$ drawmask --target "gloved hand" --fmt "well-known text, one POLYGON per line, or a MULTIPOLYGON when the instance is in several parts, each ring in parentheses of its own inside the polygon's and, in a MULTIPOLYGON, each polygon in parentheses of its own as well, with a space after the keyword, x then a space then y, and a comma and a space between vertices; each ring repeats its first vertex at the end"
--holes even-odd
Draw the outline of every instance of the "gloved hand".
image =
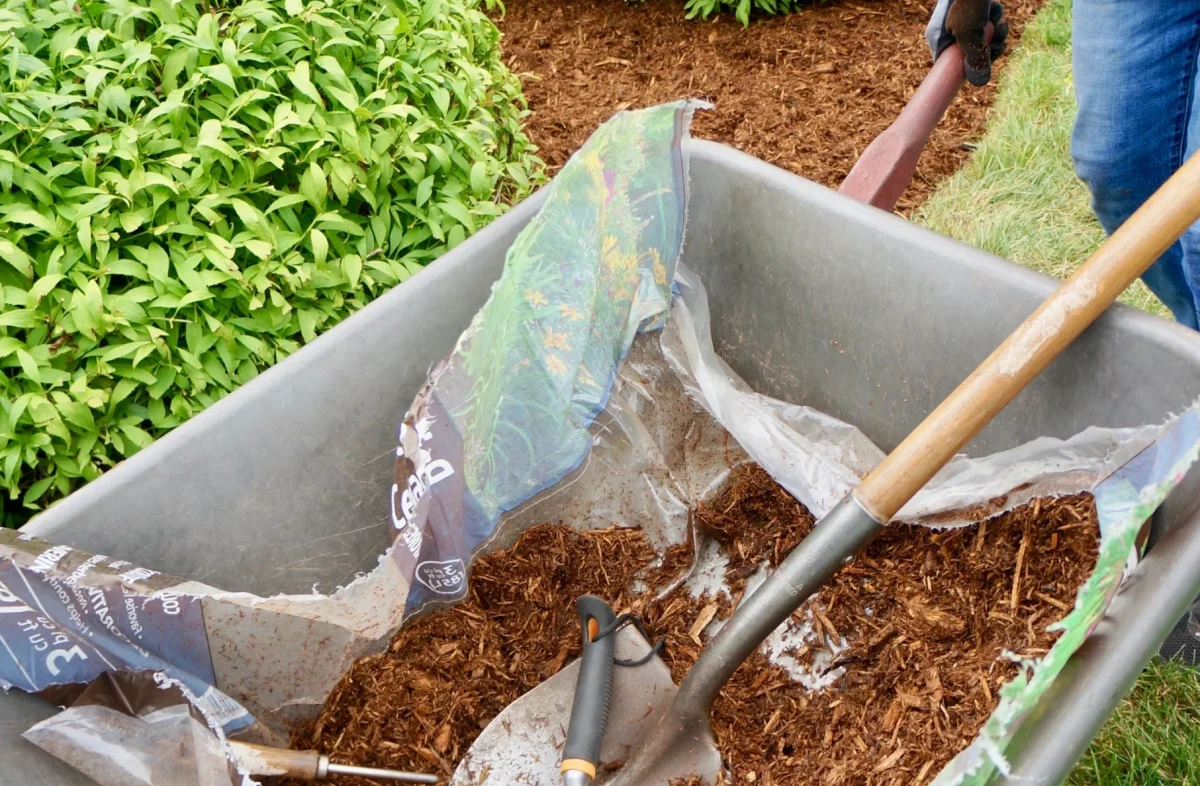
POLYGON ((926 37, 935 60, 956 40, 966 53, 965 76, 972 85, 982 86, 990 80, 992 62, 1001 56, 1005 51, 1009 25, 1003 19, 1003 9, 1000 3, 992 0, 938 0, 926 30, 926 37), (985 28, 989 20, 993 26, 993 35, 990 45, 985 46, 985 28))

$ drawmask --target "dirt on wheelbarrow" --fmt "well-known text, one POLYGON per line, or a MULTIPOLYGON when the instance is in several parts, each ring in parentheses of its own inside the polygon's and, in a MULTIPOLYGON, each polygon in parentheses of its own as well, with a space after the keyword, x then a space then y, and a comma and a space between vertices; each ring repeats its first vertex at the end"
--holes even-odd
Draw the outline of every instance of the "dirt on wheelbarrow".
MULTIPOLYGON (((697 137, 723 142, 817 182, 836 188, 867 145, 894 119, 930 68, 931 58, 922 34, 934 0, 836 0, 779 17, 757 18, 745 29, 728 14, 711 21, 686 20, 682 0, 647 0, 633 4, 616 0, 507 0, 505 14, 495 20, 503 33, 504 61, 521 77, 532 114, 525 127, 552 171, 562 166, 597 126, 619 109, 636 108, 687 97, 708 99, 716 111, 698 114, 694 131, 697 137)), ((897 209, 907 211, 926 197, 938 181, 956 169, 969 154, 968 144, 982 134, 986 112, 995 96, 995 79, 986 89, 965 88, 931 138, 911 187, 897 209)), ((1015 44, 1023 26, 1045 0, 1004 0, 1015 44)))
MULTIPOLYGON (((1091 497, 1040 500, 976 526, 943 531, 900 525, 891 527, 797 614, 816 634, 789 653, 797 662, 825 670, 828 685, 811 692, 759 652, 739 669, 714 706, 713 722, 720 749, 736 783, 782 786, 907 785, 927 784, 947 762, 970 742, 996 705, 999 689, 1018 668, 1001 654, 1043 655, 1055 640, 1045 627, 1066 615, 1097 556, 1098 526, 1091 497)), ((481 558, 473 567, 470 596, 459 606, 414 620, 400 632, 386 652, 360 660, 335 688, 315 722, 293 738, 293 746, 315 747, 338 761, 449 774, 476 736, 506 705, 551 676, 578 653, 578 628, 572 602, 581 593, 606 597, 616 610, 640 613, 654 635, 666 638, 664 656, 677 682, 698 657, 709 621, 727 617, 761 563, 775 564, 813 527, 813 517, 760 468, 740 468, 722 496, 696 510, 697 526, 724 546, 729 595, 693 597, 686 584, 657 600, 654 591, 632 593, 636 577, 652 587, 665 587, 690 564, 691 546, 674 547, 661 560, 639 530, 615 527, 581 533, 559 524, 532 528, 510 549, 481 558)), ((343 777, 342 784, 368 783, 343 777)))

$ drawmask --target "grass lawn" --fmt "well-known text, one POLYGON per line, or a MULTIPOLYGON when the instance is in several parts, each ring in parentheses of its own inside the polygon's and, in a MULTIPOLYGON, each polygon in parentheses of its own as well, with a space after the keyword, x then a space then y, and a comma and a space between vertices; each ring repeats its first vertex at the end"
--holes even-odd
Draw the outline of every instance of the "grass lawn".
POLYGON ((1200 783, 1200 675, 1193 669, 1172 661, 1155 661, 1144 672, 1130 695, 1101 731, 1067 781, 1068 786, 1140 786, 1161 785, 1196 786, 1200 783))
MULTIPOLYGON (((1024 31, 1021 45, 1002 74, 1000 91, 986 133, 970 163, 948 180, 917 212, 915 220, 940 232, 1059 278, 1072 272, 1104 238, 1090 209, 1087 189, 1073 176, 1068 145, 1075 110, 1070 61, 1071 0, 1053 0, 1024 31)), ((1156 661, 1144 672, 1133 691, 1102 730, 1068 780, 1069 786, 1142 786, 1159 785, 1200 786, 1200 673, 1177 663, 1156 661)), ((1139 282, 1122 296, 1123 302, 1169 318, 1169 311, 1139 282)))

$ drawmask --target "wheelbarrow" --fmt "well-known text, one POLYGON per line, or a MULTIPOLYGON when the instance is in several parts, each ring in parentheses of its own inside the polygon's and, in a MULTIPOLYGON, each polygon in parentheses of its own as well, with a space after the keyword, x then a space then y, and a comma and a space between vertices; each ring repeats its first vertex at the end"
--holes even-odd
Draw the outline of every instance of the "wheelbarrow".
MULTIPOLYGON (((29 534, 237 591, 268 595, 347 583, 386 546, 393 430, 433 362, 444 356, 486 298, 513 240, 545 199, 539 193, 329 333, 26 525, 29 534)), ((857 425, 882 448, 891 449, 1055 288, 1052 280, 887 214, 915 169, 916 157, 961 83, 961 68, 944 55, 895 125, 869 148, 838 194, 716 143, 690 143, 691 220, 707 230, 690 234, 683 260, 708 283, 715 345, 745 380, 762 393, 811 406, 857 425), (900 361, 933 344, 940 349, 939 363, 915 369, 900 361)), ((1155 530, 1162 537, 1128 582, 1109 617, 1078 654, 1022 733, 1026 741, 1013 752, 1013 782, 1055 782, 1070 767, 1200 588, 1192 567, 1200 557, 1200 519, 1195 513, 1200 475, 1192 474, 1156 515, 1155 530)), ((992 453, 1044 435, 1066 437, 1090 425, 1133 426, 1156 421, 1189 405, 1200 388, 1200 339, 1186 329, 1129 309, 1114 306, 965 447, 969 454, 992 453)), ((88 781, 17 737, 53 708, 15 692, 0 698, 0 728, 6 736, 0 767, 18 783, 84 784, 88 781)))

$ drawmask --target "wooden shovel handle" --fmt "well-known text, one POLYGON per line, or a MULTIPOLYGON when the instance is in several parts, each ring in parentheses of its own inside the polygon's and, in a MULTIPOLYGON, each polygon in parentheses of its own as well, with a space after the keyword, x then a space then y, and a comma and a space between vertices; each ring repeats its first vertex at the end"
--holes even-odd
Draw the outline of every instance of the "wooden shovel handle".
POLYGON ((1162 187, 1023 323, 859 485, 853 496, 878 521, 887 522, 974 436, 1091 323, 1189 227, 1200 218, 1200 156, 1192 156, 1162 187))
POLYGON ((956 42, 943 52, 895 121, 872 141, 857 161, 839 188, 840 192, 859 201, 890 212, 911 182, 921 154, 932 132, 944 115, 965 81, 964 63, 965 54, 956 42))

